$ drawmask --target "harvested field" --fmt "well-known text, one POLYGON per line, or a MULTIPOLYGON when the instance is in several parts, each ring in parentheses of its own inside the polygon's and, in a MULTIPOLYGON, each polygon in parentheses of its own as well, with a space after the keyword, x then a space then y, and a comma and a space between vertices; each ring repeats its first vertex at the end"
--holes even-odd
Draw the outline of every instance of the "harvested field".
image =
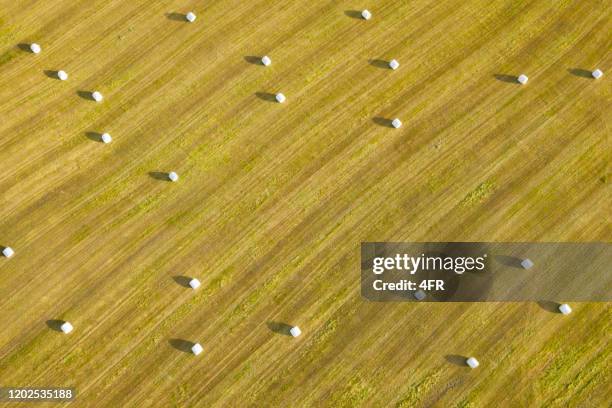
POLYGON ((79 406, 398 406, 482 407, 507 406, 607 406, 612 389, 610 374, 612 309, 609 303, 573 303, 570 317, 550 312, 550 303, 439 304, 368 303, 359 296, 359 243, 370 241, 610 241, 610 85, 610 3, 603 1, 482 1, 380 0, 367 5, 350 1, 288 1, 0 0, 0 246, 12 246, 16 255, 0 261, 0 386, 75 386, 79 406), (463 356, 476 355, 481 365, 475 371, 460 365, 463 356), (70 320, 75 330, 66 336, 56 330, 57 320, 70 320), (294 339, 287 335, 287 325, 299 325, 303 335, 294 339), (187 352, 194 341, 205 349, 198 358, 187 352), (199 17, 190 25, 180 16, 192 9, 199 17), (358 18, 361 6, 373 12, 370 22, 358 18), (192 276, 202 283, 196 291, 185 286, 192 276), (105 95, 101 104, 89 99, 95 89, 105 95), (26 49, 34 41, 43 47, 37 56, 26 49), (605 73, 598 81, 587 76, 597 67, 605 73), (402 65, 394 72, 384 65, 393 58, 402 65), (522 87, 514 79, 525 72, 530 82, 522 87), (165 180, 171 170, 181 175, 176 184, 165 180), (53 77, 59 69, 70 74, 66 82, 53 77), (265 54, 274 61, 268 68, 257 62, 265 54), (282 105, 272 100, 278 91, 288 98, 282 105), (110 145, 99 141, 105 131, 113 135, 110 145), (393 130, 390 121, 397 116, 404 125, 393 130))

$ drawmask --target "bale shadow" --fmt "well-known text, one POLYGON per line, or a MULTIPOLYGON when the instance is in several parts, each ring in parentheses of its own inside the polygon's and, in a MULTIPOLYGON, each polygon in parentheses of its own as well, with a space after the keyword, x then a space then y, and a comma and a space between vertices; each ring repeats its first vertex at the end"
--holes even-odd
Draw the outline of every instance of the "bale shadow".
POLYGON ((556 302, 550 301, 538 301, 537 303, 542 309, 551 313, 560 313, 559 308, 560 304, 556 302))
POLYGON ((151 178, 162 181, 170 181, 168 177, 168 173, 164 172, 154 171, 148 173, 151 178))
POLYGON ((570 68, 572 69, 568 69, 568 72, 573 75, 579 77, 593 79, 592 72, 588 70, 577 68, 570 68))
POLYGON ((368 61, 370 65, 377 68, 386 69, 391 69, 389 65, 389 61, 382 60, 378 59, 371 59, 368 61))
POLYGON ((59 80, 58 75, 58 71, 50 70, 45 70, 43 71, 46 76, 53 79, 59 80))
POLYGON ((375 123, 380 126, 389 128, 393 128, 392 121, 392 119, 388 119, 383 117, 375 117, 371 120, 375 123))
POLYGON ((246 62, 250 64, 264 66, 261 60, 262 57, 254 56, 245 56, 244 59, 246 62))
POLYGON ((191 354, 192 352, 191 348, 195 345, 195 343, 183 339, 173 338, 168 341, 169 344, 174 348, 182 352, 189 353, 191 354))
POLYGON ((290 330, 292 326, 285 323, 280 322, 270 321, 271 322, 267 322, 267 326, 272 332, 288 336, 291 336, 290 330))
POLYGON ((30 44, 24 43, 19 43, 18 45, 17 43, 17 48, 24 52, 33 53, 30 47, 30 44))
POLYGON ((256 92, 255 95, 260 99, 265 101, 272 102, 276 103, 276 94, 264 92, 256 92))
POLYGON ((174 276, 173 279, 178 285, 188 288, 191 288, 189 284, 189 283, 191 280, 191 278, 184 276, 174 276))
POLYGON ((184 22, 187 22, 186 18, 186 14, 174 12, 167 12, 169 13, 165 13, 165 15, 168 20, 184 22))
POLYGON ((464 367, 466 366, 466 363, 467 357, 459 355, 453 354, 447 354, 449 355, 445 355, 445 360, 450 363, 457 366, 464 367))
POLYGON ((58 332, 61 332, 61 325, 65 323, 65 321, 56 319, 46 320, 46 325, 51 329, 58 332))
POLYGON ((495 74, 494 77, 499 81, 509 83, 519 84, 518 80, 518 76, 502 74, 495 74))
POLYGON ((77 95, 82 98, 89 101, 95 101, 95 99, 93 97, 93 92, 91 91, 87 91, 79 90, 78 92, 77 90, 77 95))
POLYGON ((358 19, 363 19, 362 14, 361 16, 361 11, 355 10, 347 10, 343 13, 347 16, 351 18, 358 19))
POLYGON ((518 257, 502 255, 495 255, 494 258, 495 261, 503 265, 514 268, 523 269, 522 264, 521 266, 522 259, 518 258, 518 257))
POLYGON ((86 137, 91 140, 93 141, 102 143, 101 137, 102 135, 101 133, 90 131, 86 132, 85 133, 86 137))

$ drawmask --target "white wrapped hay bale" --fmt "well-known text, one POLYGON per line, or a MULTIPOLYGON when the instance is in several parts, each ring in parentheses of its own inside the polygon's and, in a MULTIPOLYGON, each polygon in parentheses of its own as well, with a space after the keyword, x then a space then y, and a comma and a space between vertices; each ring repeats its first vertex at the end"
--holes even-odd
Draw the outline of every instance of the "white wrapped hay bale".
POLYGON ((175 182, 179 180, 179 177, 177 173, 175 172, 171 172, 167 174, 170 181, 175 182))
POLYGON ((523 74, 522 74, 520 75, 519 76, 517 80, 522 85, 528 84, 527 83, 529 79, 527 75, 523 74))
POLYGON ((7 258, 9 258, 13 256, 15 252, 14 251, 11 247, 5 247, 2 251, 3 256, 4 256, 7 258))
POLYGON ((65 334, 67 334, 73 331, 73 327, 71 323, 66 321, 67 322, 62 323, 62 324, 60 327, 61 331, 65 334))
POLYGON ((372 16, 371 12, 368 10, 366 9, 361 12, 361 14, 362 18, 366 20, 370 20, 372 16))
POLYGON ((103 95, 98 91, 93 91, 91 95, 94 101, 95 100, 97 102, 101 102, 103 99, 103 95))
POLYGON ((112 138, 110 134, 108 133, 103 133, 101 136, 101 141, 106 144, 108 144, 112 142, 112 138))
POLYGON ((533 267, 534 265, 534 263, 528 258, 525 259, 521 261, 521 266, 525 269, 529 269, 533 267))
POLYGON ((392 70, 396 70, 400 65, 398 61, 394 59, 393 59, 389 62, 389 66, 392 70))
POLYGON ((35 54, 39 54, 41 51, 41 47, 40 45, 36 43, 32 43, 31 45, 30 43, 30 48, 31 52, 35 54))
POLYGON ((466 361, 466 363, 470 368, 474 369, 478 367, 479 365, 479 363, 477 359, 473 357, 469 357, 466 361))
POLYGON ((275 96, 276 101, 279 103, 284 103, 286 101, 286 97, 281 93, 277 93, 275 96))
POLYGON ((301 331, 299 327, 295 326, 291 328, 290 331, 291 336, 295 338, 301 335, 301 331))
POLYGON ((263 56, 261 60, 261 61, 264 66, 267 66, 271 65, 272 62, 270 57, 266 56, 263 56))
POLYGON ((192 23, 196 20, 197 16, 192 12, 188 12, 185 17, 188 22, 192 23))
POLYGON ((199 280, 195 278, 194 278, 190 280, 189 285, 194 290, 198 288, 201 284, 199 280))
POLYGON ((191 348, 193 354, 197 356, 198 355, 203 352, 203 348, 199 343, 195 343, 191 348))
POLYGON ((68 75, 65 71, 61 70, 57 72, 57 76, 60 80, 64 81, 68 79, 68 75))
POLYGON ((426 295, 426 294, 423 290, 419 289, 414 294, 415 299, 419 301, 425 299, 426 295))
POLYGON ((599 79, 603 76, 603 72, 599 69, 597 69, 592 72, 592 74, 593 78, 598 79, 599 79))
POLYGON ((394 118, 391 123, 393 127, 397 129, 401 127, 402 125, 402 123, 400 119, 398 118, 394 118))
POLYGON ((571 313, 572 311, 571 307, 567 304, 561 304, 558 309, 563 315, 567 315, 571 313))

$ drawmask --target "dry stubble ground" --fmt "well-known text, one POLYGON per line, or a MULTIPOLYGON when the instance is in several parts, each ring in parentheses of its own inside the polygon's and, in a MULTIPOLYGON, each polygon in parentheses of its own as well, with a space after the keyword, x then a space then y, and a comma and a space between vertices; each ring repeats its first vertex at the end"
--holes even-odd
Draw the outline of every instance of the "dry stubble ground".
POLYGON ((75 386, 81 406, 238 406, 242 405, 419 406, 604 406, 610 393, 610 304, 576 304, 572 316, 562 317, 537 304, 372 304, 359 297, 359 244, 363 241, 609 241, 609 139, 610 89, 607 78, 594 82, 581 70, 610 69, 609 3, 604 1, 376 1, 369 6, 375 15, 369 23, 354 17, 363 4, 347 1, 29 1, 0 1, 0 245, 10 245, 18 252, 12 260, 0 259, 0 385, 75 386), (44 324, 51 319, 70 319, 76 329, 67 337, 44 324), (460 356, 474 354, 483 365, 474 372, 455 364, 460 356), (201 341, 205 351, 198 359, 182 351, 186 341, 201 341), (280 333, 284 324, 299 324, 305 334, 294 340, 280 333), (180 276, 198 276, 203 285, 196 293, 182 286, 180 276), (175 14, 194 9, 200 18, 192 25, 176 20, 175 14), (182 178, 176 185, 157 179, 157 172, 178 171, 182 178), (82 97, 82 92, 97 89, 106 96, 101 105, 82 97), (524 71, 531 79, 525 88, 506 80, 524 71), (44 52, 34 56, 18 46, 37 41, 44 52), (380 62, 395 57, 402 66, 395 72, 380 67, 380 62), (269 94, 281 91, 289 98, 283 106, 269 101, 269 94), (54 80, 45 71, 67 70, 69 82, 54 80), (400 130, 389 129, 386 120, 398 116, 405 122, 400 130), (274 63, 268 69, 252 62, 265 53, 274 63), (95 133, 111 132, 113 144, 100 144, 95 133))

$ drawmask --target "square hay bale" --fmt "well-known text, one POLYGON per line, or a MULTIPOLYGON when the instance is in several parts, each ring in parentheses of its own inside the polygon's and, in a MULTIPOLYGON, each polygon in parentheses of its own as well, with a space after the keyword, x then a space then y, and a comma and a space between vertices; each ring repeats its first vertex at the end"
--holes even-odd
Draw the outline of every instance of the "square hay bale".
POLYGON ((195 278, 194 278, 190 280, 189 285, 192 289, 197 289, 201 284, 199 280, 195 278))
POLYGON ((477 359, 473 357, 469 357, 466 361, 466 363, 470 368, 474 369, 478 367, 479 365, 479 363, 477 359))
POLYGON ((394 118, 391 123, 393 127, 397 129, 401 127, 402 125, 402 123, 400 119, 398 118, 394 118))
POLYGON ((286 98, 283 93, 278 93, 275 95, 275 99, 276 99, 278 103, 284 103, 286 99, 286 98))
POLYGON ((525 269, 529 269, 533 267, 534 265, 534 263, 528 258, 525 259, 521 261, 521 266, 525 269))
POLYGON ((371 12, 368 10, 366 9, 361 12, 361 14, 362 18, 366 20, 370 20, 372 16, 371 12))
POLYGON ((91 95, 93 99, 97 102, 101 102, 103 99, 103 95, 98 91, 93 91, 91 95))
POLYGON ((295 326, 290 329, 290 333, 294 338, 299 336, 301 335, 301 331, 299 327, 295 326))
POLYGON ((396 70, 400 65, 398 61, 394 59, 393 59, 389 62, 389 66, 392 70, 396 70))
POLYGON ((61 331, 65 334, 67 334, 73 331, 73 327, 71 323, 66 321, 67 322, 62 323, 62 324, 60 327, 61 331))
POLYGON ((197 356, 198 355, 203 352, 203 348, 199 343, 195 343, 191 348, 192 353, 197 356))
POLYGON ((592 74, 593 78, 598 79, 602 77, 603 76, 603 72, 599 69, 597 69, 592 72, 592 74))
POLYGON ((196 20, 197 16, 192 12, 188 12, 185 17, 188 22, 192 23, 196 20))
POLYGON ((523 85, 527 84, 527 83, 529 79, 527 75, 523 74, 521 74, 517 79, 520 84, 523 85))
POLYGON ((15 252, 14 251, 11 247, 6 247, 2 250, 2 254, 7 258, 9 258, 13 256, 15 252))

